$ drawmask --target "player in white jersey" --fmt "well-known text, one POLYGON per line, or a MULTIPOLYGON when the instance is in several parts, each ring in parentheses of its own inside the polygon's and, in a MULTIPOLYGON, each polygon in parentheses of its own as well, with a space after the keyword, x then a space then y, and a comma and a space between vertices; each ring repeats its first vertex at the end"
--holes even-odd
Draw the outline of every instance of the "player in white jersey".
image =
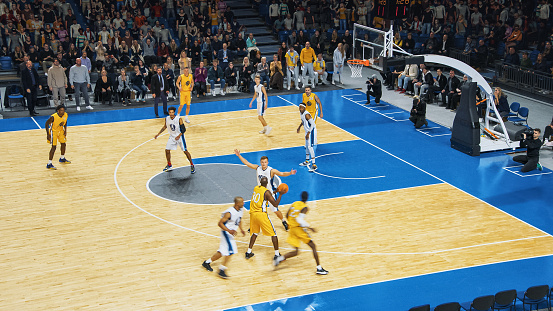
POLYGON ((176 108, 171 106, 168 110, 170 115, 166 117, 164 125, 161 129, 158 134, 154 136, 155 140, 165 129, 168 129, 169 136, 165 151, 167 161, 167 165, 163 171, 169 171, 172 169, 171 158, 171 150, 177 150, 177 146, 182 150, 188 159, 190 163, 191 167, 191 173, 194 174, 195 172, 195 168, 192 160, 191 155, 187 149, 184 134, 186 129, 182 120, 180 117, 180 114, 175 115, 176 108))
MULTIPOLYGON (((248 161, 241 155, 239 150, 235 148, 234 152, 239 158, 243 164, 252 169, 256 169, 257 181, 258 185, 260 185, 260 181, 263 176, 267 177, 268 183, 267 189, 271 191, 276 200, 278 197, 278 193, 276 190, 281 181, 279 177, 285 177, 296 174, 296 170, 292 169, 291 171, 287 172, 281 172, 268 166, 268 157, 264 156, 260 157, 260 165, 253 164, 248 161)), ((272 207, 273 211, 282 222, 284 227, 287 232, 288 230, 288 225, 284 218, 282 212, 276 207, 272 207)))
POLYGON ((299 165, 301 166, 307 166, 310 172, 317 170, 317 166, 315 163, 315 151, 317 144, 317 131, 315 122, 309 112, 307 112, 305 104, 301 103, 299 106, 299 109, 301 118, 301 122, 296 132, 299 133, 302 126, 304 127, 305 131, 305 140, 306 156, 306 160, 299 165))
POLYGON ((264 115, 268 107, 268 100, 266 90, 264 86, 260 83, 261 79, 259 75, 256 75, 255 78, 254 95, 249 106, 251 109, 253 101, 257 99, 257 108, 258 118, 263 126, 263 130, 258 132, 261 134, 265 134, 268 135, 272 129, 267 123, 264 118, 264 115))
POLYGON ((220 246, 216 253, 210 258, 204 261, 202 265, 205 269, 211 272, 213 270, 210 264, 222 257, 224 258, 219 270, 218 276, 225 279, 228 277, 226 273, 227 266, 230 256, 237 252, 237 246, 234 237, 237 233, 237 229, 240 229, 243 237, 245 234, 244 230, 242 229, 241 220, 243 216, 243 211, 244 201, 242 197, 235 197, 234 202, 234 206, 229 208, 222 213, 222 218, 219 220, 218 225, 221 229, 220 246))

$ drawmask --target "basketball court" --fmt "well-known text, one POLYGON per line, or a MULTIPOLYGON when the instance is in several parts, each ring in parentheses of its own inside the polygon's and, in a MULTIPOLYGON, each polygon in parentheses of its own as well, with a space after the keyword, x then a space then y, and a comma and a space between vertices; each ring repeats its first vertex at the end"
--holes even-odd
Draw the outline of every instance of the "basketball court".
MULTIPOLYGON (((191 125, 187 125, 186 142, 198 172, 192 176, 185 156, 179 151, 172 153, 173 171, 162 173, 167 133, 153 140, 164 120, 151 118, 151 108, 68 115, 67 157, 74 163, 65 166, 55 162, 58 171, 45 170, 48 148, 43 127, 47 116, 0 121, 2 152, 3 195, 1 199, 2 271, 0 304, 6 309, 203 310, 294 310, 379 309, 383 304, 400 311, 425 302, 434 305, 449 301, 468 301, 479 295, 551 282, 553 274, 553 249, 551 197, 544 185, 552 185, 553 175, 549 169, 526 176, 516 171, 516 163, 504 152, 490 152, 474 158, 449 148, 450 130, 435 122, 415 131, 406 111, 388 103, 365 106, 365 94, 354 90, 316 92, 323 104, 324 118, 318 120, 317 172, 311 173, 298 165, 305 157, 303 134, 295 133, 300 121, 297 103, 301 102, 301 94, 270 97, 266 119, 273 130, 270 136, 257 134, 260 128, 255 109, 248 109, 249 99, 192 104, 191 125), (232 205, 232 199, 239 194, 249 201, 255 182, 255 171, 245 168, 232 150, 239 149, 247 160, 257 164, 261 155, 269 156, 269 165, 281 171, 298 170, 297 175, 281 178, 291 189, 281 200, 285 212, 304 190, 310 192, 308 222, 319 231, 313 235, 323 267, 331 273, 325 276, 316 275, 312 253, 304 246, 299 256, 283 263, 277 270, 272 265, 273 250, 269 237, 258 237, 253 259, 243 259, 249 237, 237 236, 239 252, 230 259, 228 274, 232 277, 226 281, 203 269, 200 264, 217 250, 219 243, 218 221, 222 211, 232 205)), ((281 253, 287 252, 286 233, 275 215, 270 213, 280 241, 281 253)), ((243 226, 248 229, 249 219, 245 210, 243 226)))

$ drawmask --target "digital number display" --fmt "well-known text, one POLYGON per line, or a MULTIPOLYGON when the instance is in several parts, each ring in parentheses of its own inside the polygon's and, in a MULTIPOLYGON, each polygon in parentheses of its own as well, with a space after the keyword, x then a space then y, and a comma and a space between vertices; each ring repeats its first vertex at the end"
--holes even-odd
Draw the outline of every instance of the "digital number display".
POLYGON ((390 20, 391 19, 398 19, 406 17, 408 14, 408 8, 410 4, 411 0, 377 0, 377 16, 390 20))

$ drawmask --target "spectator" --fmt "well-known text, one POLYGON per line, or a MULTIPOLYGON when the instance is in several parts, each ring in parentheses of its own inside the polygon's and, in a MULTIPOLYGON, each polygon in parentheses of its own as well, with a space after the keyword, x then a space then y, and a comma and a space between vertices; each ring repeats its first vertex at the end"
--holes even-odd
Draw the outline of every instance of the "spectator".
POLYGON ((312 88, 315 88, 315 75, 313 69, 313 62, 317 60, 315 52, 310 46, 310 42, 305 42, 305 48, 303 48, 300 54, 300 61, 302 65, 303 70, 302 71, 302 83, 304 87, 308 84, 310 78, 312 81, 312 88))
POLYGON ((224 76, 226 84, 227 90, 227 94, 231 88, 236 86, 237 85, 237 81, 238 71, 234 66, 235 65, 231 62, 230 62, 224 72, 224 76))
POLYGON ((499 114, 506 122, 506 117, 510 111, 510 108, 506 97, 502 91, 502 89, 498 87, 497 86, 494 90, 494 99, 493 99, 499 114))
POLYGON ((235 43, 237 56, 242 57, 246 56, 247 54, 247 46, 246 42, 243 38, 241 33, 238 34, 238 35, 235 43))
POLYGON ((259 50, 257 47, 257 42, 255 38, 254 38, 252 33, 250 33, 248 38, 246 41, 247 50, 251 53, 252 50, 259 50))
MULTIPOLYGON (((358 22, 359 24, 367 26, 367 17, 368 11, 366 5, 365 7, 365 2, 361 2, 357 10, 358 17, 359 15, 358 22)), ((370 1, 369 3, 371 3, 370 1)))
POLYGON ((320 83, 324 85, 327 79, 326 64, 324 60, 323 61, 323 56, 320 52, 317 56, 317 61, 314 62, 314 66, 315 80, 316 83, 320 83))
POLYGON ((442 74, 442 70, 441 69, 437 69, 437 75, 434 79, 434 83, 429 87, 429 92, 434 99, 435 94, 443 93, 441 92, 446 89, 447 83, 448 82, 446 77, 442 74))
POLYGON ((347 15, 345 6, 343 2, 341 2, 338 9, 337 14, 339 18, 339 27, 340 31, 343 31, 347 29, 347 15))
POLYGON ((473 9, 473 13, 471 15, 471 33, 476 36, 480 35, 481 30, 484 23, 482 19, 482 13, 479 12, 478 7, 474 7, 473 9))
POLYGON ((533 66, 532 62, 528 56, 528 52, 523 52, 521 61, 520 62, 520 67, 524 69, 532 69, 533 67, 533 66))
POLYGON ((291 33, 287 40, 288 40, 287 45, 289 46, 293 46, 295 50, 296 49, 300 50, 300 46, 297 40, 297 36, 295 31, 291 33))
POLYGON ((155 53, 155 46, 153 42, 152 42, 150 38, 147 38, 145 43, 143 46, 143 55, 145 64, 149 66, 158 62, 158 59, 155 53))
POLYGON ((43 68, 43 72, 47 72, 50 67, 52 66, 54 58, 54 54, 52 50, 51 51, 48 44, 44 44, 44 47, 40 54, 39 58, 43 68))
POLYGON ((135 65, 140 61, 144 62, 143 54, 143 50, 141 46, 139 45, 137 40, 133 40, 132 45, 130 49, 131 57, 131 63, 135 65))
POLYGON ((534 71, 541 74, 544 74, 549 72, 549 67, 543 59, 543 56, 540 52, 537 56, 536 62, 535 63, 533 67, 534 71))
POLYGON ((167 82, 167 89, 171 91, 172 93, 172 99, 170 100, 175 100, 177 96, 176 91, 175 78, 174 71, 170 68, 170 64, 166 61, 163 65, 162 71, 162 75, 166 78, 167 82))
POLYGON ((289 15, 289 10, 288 6, 285 1, 286 0, 281 0, 279 7, 280 16, 285 16, 289 15))
POLYGON ((280 16, 279 5, 276 0, 273 0, 271 5, 269 7, 269 15, 272 24, 276 22, 276 21, 280 16))
POLYGON ((399 75, 398 80, 398 87, 396 91, 400 91, 401 94, 405 93, 407 88, 407 86, 412 79, 416 78, 416 77, 418 73, 418 66, 415 64, 407 64, 405 67, 404 71, 399 75))
POLYGON ((270 81, 270 74, 269 65, 266 60, 266 57, 262 57, 261 61, 258 65, 257 63, 257 68, 256 75, 259 75, 261 79, 261 84, 263 84, 267 83, 267 87, 269 87, 270 81))
POLYGON ((129 78, 126 74, 126 70, 122 68, 120 74, 117 79, 118 83, 117 91, 118 93, 123 106, 125 106, 130 105, 130 101, 131 85, 129 78))
POLYGON ((278 54, 274 54, 273 56, 273 60, 270 64, 270 82, 269 84, 270 88, 281 90, 283 89, 283 79, 282 64, 279 60, 278 58, 278 54))
POLYGON ((441 91, 442 95, 442 105, 447 109, 454 110, 457 108, 455 107, 453 99, 460 84, 460 83, 459 79, 455 76, 455 72, 452 68, 449 73, 449 78, 448 76, 446 87, 441 91), (446 101, 447 99, 447 103, 446 105, 446 101))
POLYGON ((466 33, 467 23, 464 17, 464 15, 459 15, 456 24, 455 23, 456 34, 460 36, 465 36, 466 33))
POLYGON ((422 32, 423 26, 422 22, 418 20, 420 19, 419 18, 416 14, 413 18, 413 21, 410 28, 411 32, 414 33, 420 34, 422 32))
POLYGON ((77 58, 75 65, 71 66, 69 77, 69 81, 71 88, 75 90, 75 100, 77 108, 76 107, 77 111, 80 111, 80 94, 82 93, 86 105, 86 109, 92 110, 93 108, 90 103, 88 92, 88 88, 90 87, 90 81, 89 70, 86 66, 82 65, 82 58, 77 58))
POLYGON ((445 56, 448 56, 451 49, 453 45, 453 41, 449 35, 448 34, 444 34, 442 40, 442 41, 438 49, 437 54, 445 56))
POLYGON ((187 56, 187 55, 186 51, 182 51, 180 54, 180 58, 178 61, 178 63, 180 71, 180 75, 184 74, 184 68, 190 68, 190 60, 187 56))
POLYGON ((252 65, 249 61, 249 57, 244 57, 241 71, 239 77, 240 75, 240 88, 242 92, 251 92, 253 89, 253 84, 252 77, 251 77, 254 71, 252 65))
POLYGON ((168 115, 167 106, 167 96, 169 93, 169 83, 166 78, 162 73, 162 68, 160 67, 156 69, 156 74, 152 76, 151 81, 151 86, 152 96, 154 99, 154 109, 156 117, 159 117, 158 112, 158 106, 160 99, 163 104, 163 111, 165 115, 168 115))
POLYGON ((223 47, 222 49, 218 51, 218 56, 219 62, 221 65, 221 69, 224 70, 227 68, 229 63, 232 62, 232 58, 233 59, 231 51, 227 49, 227 44, 225 43, 223 43, 223 47))
POLYGON ((409 53, 413 53, 415 46, 415 41, 412 36, 412 34, 410 31, 407 35, 407 37, 403 42, 403 48, 409 53))
POLYGON ((66 89, 68 85, 68 81, 67 76, 65 72, 65 68, 61 66, 59 58, 55 58, 53 64, 48 70, 47 82, 49 88, 52 93, 54 104, 56 106, 65 104, 66 89))
POLYGON ((165 28, 165 24, 161 24, 161 28, 158 33, 158 42, 162 43, 169 44, 172 39, 172 37, 170 31, 170 30, 165 28))
POLYGON ((431 32, 428 39, 422 45, 426 54, 435 54, 437 50, 438 46, 438 41, 435 37, 435 33, 431 32))
POLYGON ((299 70, 298 63, 299 57, 298 53, 294 50, 294 46, 290 44, 289 49, 289 50, 285 55, 287 67, 287 77, 288 89, 289 91, 291 86, 292 80, 292 74, 295 78, 295 87, 298 91, 299 89, 299 70))
POLYGON ((258 49, 255 53, 254 57, 252 58, 251 62, 255 70, 257 70, 257 66, 260 62, 261 64, 261 53, 258 49))
POLYGON ((160 46, 158 47, 157 54, 157 60, 162 63, 165 63, 167 59, 167 58, 170 54, 169 55, 169 50, 165 42, 161 42, 160 46))
POLYGON ((80 56, 81 64, 86 68, 87 68, 89 74, 91 72, 92 68, 92 62, 88 57, 87 52, 83 51, 82 54, 81 58, 80 56))
POLYGON ((140 102, 140 96, 142 96, 142 102, 145 103, 145 98, 146 94, 148 91, 148 89, 145 84, 146 76, 146 75, 148 75, 141 71, 138 65, 134 66, 134 73, 131 78, 131 82, 132 90, 133 88, 136 92, 136 103, 140 102))
POLYGON ((105 104, 106 98, 108 101, 110 106, 112 106, 112 91, 113 85, 111 80, 108 76, 106 70, 101 70, 101 75, 97 81, 96 82, 96 91, 103 106, 105 104))
POLYGON ((316 54, 322 53, 324 50, 325 45, 324 38, 321 34, 319 30, 316 30, 314 34, 312 35, 310 39, 310 43, 313 49, 315 50, 316 54))
POLYGON ((296 6, 295 11, 293 15, 293 19, 294 21, 293 25, 296 27, 293 27, 297 30, 305 30, 304 17, 305 16, 304 11, 299 9, 299 6, 296 6))
POLYGON ((422 102, 418 97, 413 98, 413 103, 412 108, 410 112, 410 116, 409 120, 414 123, 414 125, 416 129, 420 128, 424 125, 428 126, 428 123, 425 117, 426 113, 426 103, 422 102))
POLYGON ((414 87, 415 91, 415 95, 421 96, 426 93, 430 86, 433 85, 433 80, 434 80, 431 73, 430 73, 426 67, 425 66, 422 70, 422 78, 419 82, 415 83, 414 87))
POLYGON ((544 134, 544 145, 547 146, 553 146, 553 136, 552 138, 553 132, 553 118, 551 122, 551 123, 545 127, 544 134))
POLYGON ((40 83, 38 74, 31 61, 26 61, 26 68, 22 70, 21 77, 21 83, 25 92, 26 101, 30 116, 34 116, 38 115, 35 109, 37 98, 37 88, 42 90, 42 86, 40 83))
POLYGON ((517 49, 522 41, 523 37, 522 31, 521 31, 519 26, 515 25, 513 30, 509 37, 507 38, 505 44, 506 48, 514 47, 517 49))
POLYGON ((214 58, 213 62, 213 66, 208 70, 208 78, 211 88, 211 92, 213 96, 216 96, 215 91, 215 84, 220 84, 221 90, 220 89, 220 93, 223 97, 225 94, 224 90, 225 88, 225 82, 223 73, 222 69, 218 66, 218 60, 214 58))
POLYGON ((430 6, 427 6, 423 14, 422 19, 422 31, 421 29, 422 34, 429 34, 431 30, 432 22, 434 18, 434 13, 431 8, 430 6))
POLYGON ((520 61, 519 56, 516 52, 515 48, 513 47, 512 47, 508 49, 509 53, 505 56, 504 63, 506 65, 520 66, 520 61))
POLYGON ((345 60, 345 55, 344 48, 342 44, 343 43, 338 43, 338 45, 334 51, 333 56, 334 69, 332 81, 332 84, 335 85, 335 79, 337 76, 339 84, 343 84, 341 80, 341 75, 342 73, 345 60))
POLYGON ((191 56, 192 62, 198 64, 202 58, 202 50, 201 48, 199 38, 198 40, 194 40, 194 44, 192 46, 190 50, 191 52, 191 56))
POLYGON ((294 29, 293 25, 294 23, 292 18, 290 14, 287 14, 285 19, 283 21, 284 26, 284 30, 288 31, 292 31, 294 29))
POLYGON ((473 53, 475 48, 476 48, 475 42, 473 42, 472 36, 471 38, 470 36, 466 38, 466 41, 465 46, 463 52, 465 54, 469 54, 473 53))
POLYGON ((101 70, 102 66, 103 67, 106 57, 106 49, 103 45, 102 41, 98 41, 98 42, 95 48, 96 54, 96 66, 95 66, 97 70, 101 70))
POLYGON ((194 90, 196 93, 198 99, 201 93, 204 97, 205 96, 207 91, 206 87, 207 71, 207 70, 204 66, 204 62, 200 61, 199 67, 195 69, 194 78, 194 90))

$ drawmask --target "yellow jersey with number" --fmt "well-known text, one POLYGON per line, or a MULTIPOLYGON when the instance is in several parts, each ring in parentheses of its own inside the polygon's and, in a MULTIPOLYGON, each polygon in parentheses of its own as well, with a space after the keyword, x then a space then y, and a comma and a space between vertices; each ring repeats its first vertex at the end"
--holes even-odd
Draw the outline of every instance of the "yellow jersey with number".
POLYGON ((315 93, 311 93, 308 97, 306 93, 304 93, 303 96, 302 102, 306 105, 306 109, 314 119, 314 121, 316 121, 318 113, 318 105, 315 99, 315 93))
POLYGON ((51 115, 53 118, 54 119, 51 125, 51 129, 53 132, 64 131, 65 129, 66 123, 67 125, 68 114, 65 112, 63 116, 61 117, 57 114, 59 113, 55 113, 51 115))
POLYGON ((252 198, 250 202, 250 213, 263 212, 267 213, 267 209, 269 202, 265 200, 265 193, 268 189, 260 185, 255 187, 253 193, 252 198))
POLYGON ((193 88, 193 76, 194 75, 190 74, 187 76, 186 77, 183 73, 180 77, 181 88, 181 92, 191 92, 193 88))
POLYGON ((306 203, 302 201, 297 201, 292 204, 288 213, 287 220, 290 227, 290 228, 301 227, 299 223, 298 223, 296 219, 304 208, 307 207, 306 203))

